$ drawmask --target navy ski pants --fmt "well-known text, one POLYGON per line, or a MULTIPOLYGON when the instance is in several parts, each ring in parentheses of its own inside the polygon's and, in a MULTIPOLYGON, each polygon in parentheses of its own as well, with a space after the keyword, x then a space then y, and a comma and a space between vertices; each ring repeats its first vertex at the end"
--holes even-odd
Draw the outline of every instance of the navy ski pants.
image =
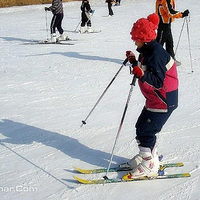
POLYGON ((146 147, 150 148, 152 150, 155 145, 156 141, 156 133, 160 132, 163 126, 166 122, 169 117, 175 108, 170 108, 167 113, 161 113, 148 111, 146 108, 143 108, 143 109, 137 121, 135 126, 136 128, 136 140, 138 141, 139 145, 139 146, 146 147))

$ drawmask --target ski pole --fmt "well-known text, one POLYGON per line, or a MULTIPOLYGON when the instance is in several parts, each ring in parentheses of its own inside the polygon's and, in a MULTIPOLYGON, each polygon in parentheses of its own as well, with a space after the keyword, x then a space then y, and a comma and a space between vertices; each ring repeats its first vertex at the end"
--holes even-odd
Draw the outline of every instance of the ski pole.
POLYGON ((121 131, 125 116, 130 100, 132 94, 133 88, 134 85, 135 87, 136 78, 135 74, 132 80, 131 85, 131 86, 128 96, 125 107, 122 117, 118 130, 115 140, 114 144, 112 149, 111 156, 108 167, 106 173, 107 174, 103 177, 105 180, 108 179, 107 175, 109 171, 111 164, 111 163, 113 159, 114 151, 117 141, 118 138, 121 131))
POLYGON ((191 72, 193 72, 192 60, 191 49, 190 41, 189 30, 188 20, 186 16, 186 18, 187 32, 188 39, 189 49, 190 60, 191 68, 191 72))
POLYGON ((183 23, 183 24, 181 29, 179 37, 176 48, 175 53, 176 56, 177 51, 180 41, 180 40, 185 23, 186 19, 185 17, 183 23))
POLYGON ((48 31, 47 18, 47 11, 45 11, 46 15, 45 14, 46 22, 46 29, 47 39, 48 41, 48 31))
POLYGON ((102 98, 105 94, 108 89, 111 85, 121 70, 126 64, 128 61, 128 59, 126 58, 123 63, 122 65, 113 78, 104 91, 101 95, 98 100, 89 113, 85 119, 85 120, 82 121, 82 123, 81 127, 86 124, 86 122, 89 117, 96 107, 102 98))
POLYGON ((75 30, 73 31, 76 32, 81 22, 81 19, 77 26, 75 30))

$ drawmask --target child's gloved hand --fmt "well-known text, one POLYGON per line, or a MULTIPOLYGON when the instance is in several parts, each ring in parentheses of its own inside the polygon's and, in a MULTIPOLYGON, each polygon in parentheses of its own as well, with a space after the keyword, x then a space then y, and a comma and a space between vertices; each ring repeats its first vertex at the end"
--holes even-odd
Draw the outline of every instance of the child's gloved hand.
POLYGON ((140 78, 144 76, 144 72, 139 66, 135 66, 134 68, 133 66, 133 70, 132 73, 138 78, 140 78))

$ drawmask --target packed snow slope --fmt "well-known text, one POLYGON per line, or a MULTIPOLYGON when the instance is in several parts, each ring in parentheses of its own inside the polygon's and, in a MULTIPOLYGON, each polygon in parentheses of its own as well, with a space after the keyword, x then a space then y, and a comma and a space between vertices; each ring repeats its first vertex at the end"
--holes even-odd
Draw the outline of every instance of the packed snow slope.
MULTIPOLYGON (((191 172, 191 177, 179 179, 146 181, 100 185, 80 185, 73 178, 76 173, 73 169, 73 165, 83 168, 91 168, 108 167, 112 149, 130 88, 132 77, 129 73, 129 67, 124 67, 121 71, 83 127, 80 126, 102 93, 121 66, 124 59, 126 50, 131 50, 137 54, 135 45, 130 38, 130 32, 133 22, 155 11, 155 0, 123 0, 120 7, 113 7, 114 17, 106 17, 108 13, 107 5, 103 1, 91 0, 90 5, 96 11, 92 17, 92 27, 97 30, 103 30, 99 33, 91 34, 80 34, 74 32, 80 20, 80 2, 64 3, 65 18, 62 25, 69 37, 78 41, 72 41, 73 45, 30 45, 31 40, 43 40, 47 38, 46 23, 46 17, 48 28, 52 16, 50 12, 45 15, 44 5, 17 7, 0 9, 0 75, 1 79, 0 92, 0 199, 5 200, 116 200, 131 200, 196 200, 200 199, 200 101, 200 31, 199 16, 200 0, 176 0, 176 9, 182 11, 189 9, 191 13, 187 29, 186 22, 183 27, 184 19, 177 19, 172 25, 175 47, 180 39, 176 54, 177 59, 181 61, 182 65, 178 67, 179 83, 179 106, 158 135, 159 152, 164 155, 164 162, 184 162, 185 166, 177 169, 167 169, 168 173, 191 172)), ((112 166, 128 160, 138 152, 135 136, 135 123, 144 105, 144 99, 136 83, 122 129, 115 148, 112 166)), ((83 178, 101 178, 106 174, 96 175, 78 175, 83 178)), ((123 173, 111 173, 108 177, 121 177, 123 173)))

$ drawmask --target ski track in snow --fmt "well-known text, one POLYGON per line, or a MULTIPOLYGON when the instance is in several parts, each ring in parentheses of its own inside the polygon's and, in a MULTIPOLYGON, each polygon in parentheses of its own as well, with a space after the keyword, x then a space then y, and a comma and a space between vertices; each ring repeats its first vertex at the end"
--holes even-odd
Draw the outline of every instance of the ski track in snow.
MULTIPOLYGON (((183 162, 185 167, 166 169, 167 173, 191 172, 191 178, 145 181, 99 185, 80 185, 73 178, 76 173, 73 169, 73 165, 83 168, 108 167, 111 152, 130 87, 131 78, 128 66, 123 68, 109 89, 87 121, 86 125, 81 128, 81 124, 100 96, 121 66, 124 59, 126 50, 132 50, 138 55, 129 33, 134 21, 155 11, 155 0, 123 0, 120 7, 113 7, 114 17, 101 17, 108 14, 107 4, 103 1, 91 0, 90 5, 96 11, 92 17, 92 27, 96 30, 103 30, 99 33, 91 34, 85 34, 73 33, 80 20, 80 2, 74 2, 64 3, 65 16, 63 26, 69 37, 78 41, 68 41, 76 45, 23 45, 34 40, 45 40, 47 36, 44 5, 40 5, 6 8, 0 9, 0 21, 1 27, 0 44, 0 73, 1 77, 0 114, 0 199, 7 200, 45 200, 95 200, 119 200, 123 199, 130 200, 200 200, 200 172, 200 138, 199 134, 200 128, 200 93, 199 60, 200 38, 199 13, 200 1, 196 0, 192 2, 176 0, 176 9, 182 11, 189 9, 191 14, 189 20, 189 29, 191 49, 189 49, 186 26, 184 27, 177 53, 177 59, 181 61, 182 65, 178 67, 179 83, 179 106, 158 135, 159 147, 159 152, 164 155, 164 162, 183 162), (190 50, 192 55, 192 61, 189 55, 190 50)), ((144 100, 136 83, 122 129, 115 148, 112 166, 126 161, 138 152, 134 126, 144 104, 144 100)), ((172 25, 175 47, 178 40, 183 23, 183 19, 177 19, 172 25)), ((94 174, 92 175, 78 175, 83 178, 101 178, 106 174, 94 174)), ((111 177, 121 177, 123 172, 107 174, 111 177)), ((47 22, 49 27, 52 15, 48 11, 47 22)))

